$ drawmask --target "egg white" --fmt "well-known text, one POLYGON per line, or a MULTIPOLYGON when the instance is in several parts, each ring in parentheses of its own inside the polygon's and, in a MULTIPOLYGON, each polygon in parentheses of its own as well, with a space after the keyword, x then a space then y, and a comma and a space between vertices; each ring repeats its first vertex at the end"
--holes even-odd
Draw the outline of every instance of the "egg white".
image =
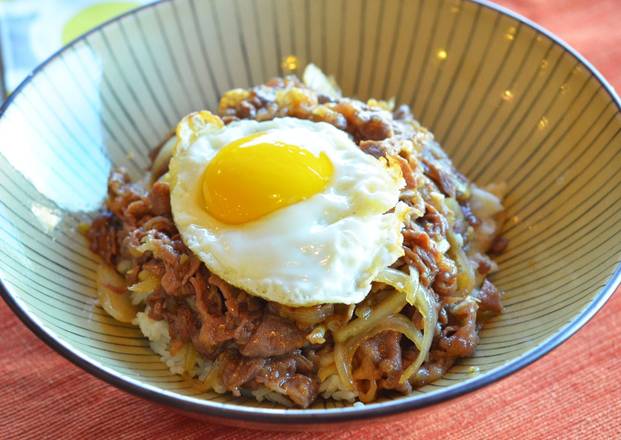
POLYGON ((211 271, 233 285, 261 298, 292 306, 305 306, 322 303, 358 303, 368 294, 372 281, 380 271, 403 255, 401 231, 406 209, 398 203, 400 189, 404 183, 398 168, 379 161, 361 151, 345 133, 326 123, 319 123, 291 118, 282 118, 265 122, 239 121, 222 128, 206 125, 196 131, 185 118, 177 129, 179 138, 170 164, 171 202, 174 220, 186 244, 206 265, 211 271), (305 200, 280 209, 254 221, 240 225, 223 224, 208 214, 204 208, 202 192, 202 178, 205 168, 221 148, 233 141, 258 132, 267 132, 265 140, 271 139, 303 147, 317 155, 323 151, 333 163, 334 171, 331 181, 323 191, 305 200))

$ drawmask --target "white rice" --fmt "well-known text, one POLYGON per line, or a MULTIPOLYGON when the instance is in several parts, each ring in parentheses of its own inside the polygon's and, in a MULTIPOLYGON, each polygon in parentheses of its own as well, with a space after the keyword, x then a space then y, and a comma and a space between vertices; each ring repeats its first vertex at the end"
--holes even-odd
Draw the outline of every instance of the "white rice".
POLYGON ((355 392, 348 390, 343 387, 339 377, 337 374, 332 374, 323 381, 320 385, 319 393, 326 399, 330 398, 336 400, 340 400, 352 402, 356 399, 357 395, 355 392))
POLYGON ((284 395, 278 392, 270 390, 266 387, 262 386, 256 390, 251 391, 251 395, 258 401, 262 401, 266 400, 288 407, 292 407, 294 403, 284 395))
POLYGON ((189 348, 186 346, 181 349, 173 356, 170 352, 170 339, 168 323, 164 320, 158 321, 151 319, 148 315, 148 308, 143 312, 137 313, 134 323, 138 325, 143 335, 149 339, 151 349, 159 356, 173 374, 180 374, 188 373, 190 377, 198 377, 204 374, 204 371, 211 368, 211 362, 207 361, 204 357, 197 355, 194 363, 187 372, 186 368, 186 358, 189 348))

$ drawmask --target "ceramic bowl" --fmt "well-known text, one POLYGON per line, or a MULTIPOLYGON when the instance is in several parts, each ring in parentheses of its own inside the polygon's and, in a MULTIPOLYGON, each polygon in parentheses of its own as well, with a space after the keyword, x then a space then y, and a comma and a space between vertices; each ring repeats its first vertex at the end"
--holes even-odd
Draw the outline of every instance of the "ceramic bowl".
POLYGON ((22 83, 0 110, 0 275, 3 298, 28 327, 55 350, 89 372, 129 392, 206 419, 246 426, 287 428, 326 428, 376 419, 424 407, 467 393, 508 375, 538 359, 571 336, 604 304, 620 280, 621 240, 621 121, 618 98, 599 73, 571 48, 535 24, 489 3, 466 0, 411 1, 393 0, 322 0, 200 1, 179 0, 154 3, 128 13, 92 31, 55 54, 22 83), (458 363, 445 377, 406 396, 394 396, 362 407, 320 400, 310 409, 286 409, 272 404, 195 390, 189 382, 170 374, 134 327, 116 322, 97 306, 94 277, 97 261, 76 229, 88 213, 97 209, 105 195, 107 174, 115 166, 124 165, 132 176, 140 176, 149 165, 148 151, 159 143, 183 115, 201 108, 216 109, 219 97, 228 89, 256 84, 312 61, 337 78, 347 96, 391 98, 410 104, 416 117, 433 131, 461 172, 479 184, 506 181, 509 192, 505 203, 510 217, 503 230, 510 244, 498 261, 501 268, 493 281, 506 292, 504 313, 485 327, 475 356, 458 363))

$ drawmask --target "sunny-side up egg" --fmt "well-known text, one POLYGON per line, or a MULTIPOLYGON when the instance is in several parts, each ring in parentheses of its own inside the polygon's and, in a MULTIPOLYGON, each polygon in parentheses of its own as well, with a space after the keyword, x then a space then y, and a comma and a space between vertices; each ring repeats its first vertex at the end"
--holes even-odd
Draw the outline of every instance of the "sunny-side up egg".
POLYGON ((322 303, 358 303, 366 296, 375 276, 403 254, 401 233, 406 209, 398 202, 400 189, 404 184, 399 168, 363 153, 345 133, 328 124, 289 118, 281 118, 266 122, 239 121, 223 127, 219 120, 207 112, 191 114, 182 120, 177 129, 178 140, 170 164, 171 202, 174 220, 187 246, 218 276, 253 295, 290 306, 305 306, 322 303))

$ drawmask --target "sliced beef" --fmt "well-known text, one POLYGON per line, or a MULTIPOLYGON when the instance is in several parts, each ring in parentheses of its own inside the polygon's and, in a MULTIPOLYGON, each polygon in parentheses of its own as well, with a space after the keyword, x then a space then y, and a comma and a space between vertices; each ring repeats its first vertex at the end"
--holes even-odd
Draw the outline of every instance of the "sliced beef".
POLYGON ((90 250, 101 257, 107 263, 114 266, 119 247, 117 240, 117 233, 121 228, 121 224, 116 216, 108 211, 104 211, 93 220, 88 231, 87 237, 88 237, 90 250))
POLYGON ((439 257, 430 243, 431 239, 427 233, 413 229, 407 229, 403 232, 404 240, 404 245, 405 259, 407 263, 413 265, 418 271, 420 280, 425 287, 430 287, 439 271, 438 262, 439 257))
POLYGON ((360 142, 359 146, 362 151, 378 159, 382 157, 386 157, 389 154, 387 150, 386 146, 383 141, 364 140, 360 142))
POLYGON ((249 296, 228 285, 223 284, 222 280, 212 275, 207 281, 202 273, 191 281, 196 293, 196 306, 201 323, 200 330, 193 340, 198 350, 209 357, 215 356, 221 348, 221 344, 228 341, 234 341, 238 343, 246 343, 254 331, 262 315, 261 310, 250 310, 245 300, 249 296), (214 280, 218 284, 211 284, 214 280))
POLYGON ((476 302, 467 299, 455 305, 447 306, 447 310, 449 318, 449 325, 444 328, 438 342, 439 347, 443 350, 451 357, 470 357, 474 352, 479 341, 477 322, 477 306, 476 302))
POLYGON ((176 227, 173 223, 172 218, 161 215, 157 215, 146 220, 140 228, 144 231, 158 231, 159 233, 163 233, 170 237, 172 237, 178 234, 176 227))
POLYGON ((283 355, 303 346, 305 342, 305 334, 297 328, 295 324, 291 321, 275 315, 267 314, 263 318, 248 342, 240 347, 240 351, 244 356, 259 357, 265 357, 283 355))
POLYGON ((312 378, 308 376, 300 374, 294 374, 286 381, 282 385, 283 392, 297 405, 303 408, 307 408, 317 397, 319 389, 319 382, 317 378, 312 378))
POLYGON ((498 290, 494 284, 487 279, 485 279, 480 289, 474 292, 473 297, 479 302, 479 312, 482 313, 488 312, 494 315, 502 314, 503 309, 501 301, 502 292, 498 290))
POLYGON ((148 310, 148 314, 149 318, 157 321, 165 319, 166 299, 166 295, 162 292, 155 292, 148 297, 146 301, 149 307, 148 310))
MULTIPOLYGON (((406 393, 412 390, 408 383, 400 384, 399 380, 404 369, 400 342, 402 337, 401 333, 393 331, 386 331, 378 334, 362 343, 356 353, 354 363, 358 365, 360 369, 367 369, 367 372, 361 372, 361 378, 372 374, 378 388, 383 389, 392 389, 406 393), (371 362, 372 366, 367 363, 371 362)), ((356 371, 354 371, 354 377, 358 376, 356 371)))
POLYGON ((229 284, 217 276, 212 274, 209 278, 209 283, 219 289, 226 303, 227 311, 233 318, 242 318, 246 315, 261 312, 263 308, 264 301, 256 297, 249 295, 245 292, 229 284))
POLYGON ((479 253, 475 253, 469 257, 471 262, 476 268, 477 272, 482 276, 486 276, 492 271, 497 269, 497 265, 494 261, 490 259, 488 255, 479 253))
POLYGON ((418 181, 415 173, 410 162, 404 158, 398 155, 394 157, 400 167, 402 174, 406 184, 406 189, 415 189, 418 185, 418 181))
POLYGON ((425 214, 419 219, 417 221, 425 230, 429 235, 444 238, 449 227, 447 220, 435 207, 428 203, 425 203, 425 214))
MULTIPOLYGON (((428 359, 410 380, 413 386, 418 387, 431 383, 441 378, 451 367, 454 364, 455 358, 447 355, 444 351, 432 349, 429 354, 428 359)), ((409 356, 408 364, 414 360, 416 353, 411 351, 405 354, 409 356)))
POLYGON ((390 138, 386 139, 380 140, 363 140, 359 142, 359 148, 364 152, 371 155, 376 158, 391 156, 396 156, 400 153, 401 147, 401 140, 390 138))
POLYGON ((455 180, 451 173, 446 171, 439 162, 429 158, 423 158, 422 161, 425 169, 425 173, 438 187, 447 197, 456 198, 456 185, 455 180))
POLYGON ((192 293, 189 289, 182 289, 189 281, 199 268, 201 264, 200 260, 188 250, 182 241, 180 236, 176 234, 171 237, 157 229, 151 229, 142 237, 140 247, 146 247, 152 254, 154 258, 162 262, 164 267, 164 273, 161 278, 160 282, 165 291, 169 294, 175 296, 186 296, 192 293))
POLYGON ((238 395, 240 387, 254 379, 267 362, 266 359, 256 358, 244 358, 238 355, 233 351, 229 351, 222 354, 219 359, 220 364, 221 378, 222 382, 226 389, 231 391, 238 395))
POLYGON ((314 376, 314 370, 308 366, 313 364, 298 352, 294 352, 288 355, 270 358, 254 358, 242 356, 232 349, 221 354, 218 360, 221 380, 226 389, 239 396, 241 387, 252 389, 262 386, 285 395, 291 399, 295 405, 306 408, 316 399, 319 389, 318 381, 314 376))
POLYGON ((123 169, 111 173, 108 183, 108 197, 106 203, 107 209, 116 215, 122 221, 131 225, 135 225, 136 218, 135 217, 136 212, 131 212, 133 210, 137 210, 138 205, 134 205, 134 207, 130 209, 133 202, 143 202, 147 192, 143 185, 136 183, 132 183, 128 175, 123 169), (126 214, 129 209, 130 215, 126 214))
POLYGON ((489 252, 490 255, 499 255, 503 253, 506 249, 509 243, 507 238, 503 236, 497 236, 492 242, 489 252))
POLYGON ((166 318, 169 324, 169 332, 172 340, 184 342, 189 342, 194 334, 196 333, 197 328, 195 315, 191 308, 185 304, 181 304, 174 312, 167 313, 166 318))
POLYGON ((362 140, 359 142, 359 146, 362 151, 378 159, 381 158, 387 158, 389 157, 399 165, 404 179, 406 183, 406 188, 411 189, 415 189, 418 185, 417 178, 412 166, 409 161, 399 155, 402 148, 403 139, 388 138, 381 140, 362 140))
POLYGON ((378 108, 370 107, 360 102, 345 98, 340 100, 334 105, 333 109, 345 117, 347 124, 346 130, 353 136, 356 141, 369 140, 381 140, 394 136, 394 131, 391 122, 391 116, 389 112, 378 108))
MULTIPOLYGON (((457 268, 454 261, 438 251, 437 247, 431 243, 431 239, 427 231, 423 230, 420 225, 403 230, 404 244, 404 260, 409 264, 415 267, 419 274, 419 279, 424 287, 432 287, 436 293, 442 297, 449 296, 457 290, 457 268)), ((425 219, 423 217, 421 224, 431 230, 433 220, 429 218, 425 219)), ((434 226, 441 231, 448 227, 445 219, 440 223, 434 226)), ((434 208, 433 213, 437 213, 434 208)))
POLYGON ((169 326, 169 332, 171 339, 171 352, 173 352, 175 347, 179 348, 184 344, 193 340, 198 331, 199 323, 198 316, 188 305, 184 300, 166 295, 161 289, 149 296, 147 300, 149 315, 150 318, 156 320, 166 320, 169 326))
POLYGON ((207 354, 213 354, 215 349, 225 341, 234 341, 241 354, 248 357, 270 357, 290 353, 306 344, 305 333, 299 329, 293 321, 270 313, 266 313, 265 302, 242 291, 230 285, 215 275, 211 275, 208 280, 208 284, 218 289, 217 295, 213 289, 207 289, 199 279, 192 281, 197 287, 196 305, 202 324, 198 335, 195 341, 203 352, 207 354), (214 300, 219 305, 223 302, 225 310, 221 311, 214 307, 214 300), (214 299, 213 295, 221 296, 223 301, 218 301, 214 299))
POLYGON ((319 387, 319 383, 316 377, 309 377, 314 376, 313 371, 309 371, 308 366, 308 360, 298 353, 293 354, 270 359, 259 372, 254 379, 255 383, 265 386, 274 391, 280 392, 286 395, 297 405, 304 408, 309 406, 315 399, 318 393, 319 387))

